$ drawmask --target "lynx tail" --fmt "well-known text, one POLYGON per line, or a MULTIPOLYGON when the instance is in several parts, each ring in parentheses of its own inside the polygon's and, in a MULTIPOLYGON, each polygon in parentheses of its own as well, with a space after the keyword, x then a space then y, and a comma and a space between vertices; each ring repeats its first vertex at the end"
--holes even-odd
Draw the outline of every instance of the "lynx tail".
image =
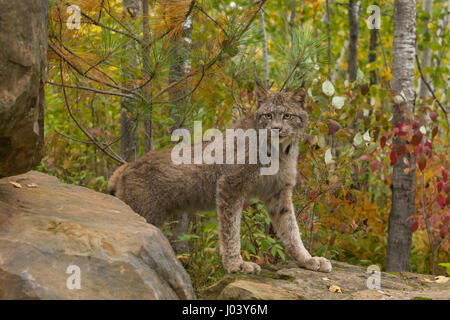
POLYGON ((126 163, 116 169, 111 177, 108 182, 107 188, 107 192, 112 195, 115 195, 117 190, 117 184, 122 175, 123 171, 127 168, 128 164, 126 163))

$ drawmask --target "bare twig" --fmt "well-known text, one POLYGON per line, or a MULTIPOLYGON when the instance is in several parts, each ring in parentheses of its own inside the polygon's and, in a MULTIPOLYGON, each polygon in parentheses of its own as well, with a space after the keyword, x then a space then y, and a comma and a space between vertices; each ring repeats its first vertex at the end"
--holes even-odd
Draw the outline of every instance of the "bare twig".
POLYGON ((448 113, 435 94, 434 90, 431 87, 427 81, 426 78, 423 73, 419 59, 417 54, 416 53, 415 58, 421 77, 422 80, 425 84, 435 100, 441 109, 444 113, 446 117, 447 124, 449 123, 448 120, 448 113))
POLYGON ((118 96, 125 97, 131 99, 137 99, 132 95, 124 94, 119 92, 115 92, 107 91, 96 89, 89 87, 79 86, 67 85, 50 81, 45 82, 47 83, 54 86, 56 86, 70 88, 82 90, 89 91, 101 94, 108 95, 118 96))
POLYGON ((64 102, 67 112, 68 110, 69 115, 75 123, 82 131, 92 142, 94 144, 102 151, 107 155, 118 162, 123 164, 127 162, 111 150, 112 152, 109 151, 96 140, 89 132, 86 128, 84 128, 74 116, 69 106, 67 95, 65 90, 63 73, 62 62, 60 62, 60 75, 63 93, 64 98, 64 102))

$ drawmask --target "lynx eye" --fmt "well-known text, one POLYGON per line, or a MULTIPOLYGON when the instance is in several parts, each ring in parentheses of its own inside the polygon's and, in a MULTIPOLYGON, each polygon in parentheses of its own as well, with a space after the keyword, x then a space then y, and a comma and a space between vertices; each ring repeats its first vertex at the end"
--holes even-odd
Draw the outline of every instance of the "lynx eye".
POLYGON ((264 114, 264 116, 265 118, 270 120, 271 118, 272 120, 273 115, 272 117, 272 113, 268 113, 264 114))
POLYGON ((292 115, 288 113, 287 113, 283 115, 283 119, 286 120, 288 120, 292 118, 292 115))

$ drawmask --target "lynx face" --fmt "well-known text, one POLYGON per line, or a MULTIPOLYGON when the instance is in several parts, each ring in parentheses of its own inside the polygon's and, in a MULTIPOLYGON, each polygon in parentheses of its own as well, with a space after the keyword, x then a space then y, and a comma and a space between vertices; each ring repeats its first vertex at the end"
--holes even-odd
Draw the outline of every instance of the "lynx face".
POLYGON ((307 126, 308 116, 307 112, 304 110, 306 93, 304 88, 300 88, 295 91, 290 93, 284 92, 268 92, 261 88, 257 88, 256 95, 258 102, 258 109, 256 113, 256 118, 259 129, 272 129, 279 130, 280 141, 286 140, 297 139, 301 136, 307 126))

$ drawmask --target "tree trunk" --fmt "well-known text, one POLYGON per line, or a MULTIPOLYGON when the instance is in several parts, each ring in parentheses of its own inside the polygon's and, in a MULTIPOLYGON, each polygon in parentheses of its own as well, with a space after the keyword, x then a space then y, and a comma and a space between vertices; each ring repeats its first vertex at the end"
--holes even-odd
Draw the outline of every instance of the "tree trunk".
MULTIPOLYGON (((173 53, 170 58, 169 79, 169 84, 177 81, 191 71, 192 32, 193 24, 190 15, 182 24, 181 34, 172 38, 173 53)), ((187 105, 190 104, 190 99, 188 96, 190 88, 187 81, 177 85, 169 91, 169 100, 173 102, 169 105, 169 115, 173 120, 173 124, 170 133, 181 125, 181 119, 187 105)), ((188 232, 190 217, 186 212, 178 213, 176 217, 177 222, 173 229, 173 236, 172 241, 177 239, 188 232)), ((179 241, 171 243, 175 251, 179 254, 188 252, 188 241, 179 241)))
POLYGON ((268 89, 269 87, 269 74, 268 53, 268 45, 266 32, 265 28, 264 11, 260 9, 259 15, 260 13, 260 29, 262 37, 263 58, 263 68, 264 80, 263 78, 265 88, 268 89))
MULTIPOLYGON (((423 10, 427 12, 430 15, 430 19, 428 19, 424 22, 422 34, 425 34, 429 31, 428 27, 428 23, 432 21, 432 16, 433 0, 424 0, 423 5, 423 10)), ((425 45, 422 55, 421 63, 422 70, 430 65, 431 61, 431 49, 429 45, 425 45)), ((428 94, 428 89, 425 84, 425 82, 421 79, 420 78, 419 87, 419 97, 427 98, 428 94)), ((426 75, 425 75, 425 78, 427 78, 426 75)), ((428 79, 427 80, 429 83, 428 79)))
MULTIPOLYGON (((149 18, 149 0, 142 0, 143 24, 143 46, 142 50, 143 72, 143 82, 150 80, 150 66, 149 47, 150 41, 149 18)), ((150 103, 145 102, 143 103, 144 113, 144 151, 148 152, 152 150, 152 107, 150 103)), ((150 96, 149 84, 144 86, 144 96, 148 101, 151 97, 150 96)))
MULTIPOLYGON (((191 71, 191 47, 192 19, 190 16, 183 22, 180 36, 172 38, 173 52, 170 58, 169 80, 169 84, 177 81, 191 71)), ((169 107, 169 115, 173 120, 174 123, 170 131, 170 133, 181 125, 180 120, 186 105, 190 103, 190 97, 185 97, 189 92, 189 86, 186 82, 177 85, 169 91, 169 100, 173 101, 169 107)))
MULTIPOLYGON (((120 126, 120 156, 127 161, 134 161, 137 157, 137 147, 138 143, 137 130, 137 121, 132 119, 132 114, 136 111, 137 105, 135 100, 123 97, 121 97, 120 126)), ((135 20, 139 17, 141 0, 123 0, 123 19, 127 18, 135 20)), ((129 88, 132 76, 129 71, 133 64, 139 64, 139 59, 130 58, 132 59, 123 59, 122 64, 122 87, 129 88)), ((135 48, 129 43, 124 47, 124 51, 129 51, 133 52, 135 48)))
POLYGON ((291 30, 291 35, 293 35, 293 30, 295 26, 294 27, 296 12, 296 0, 292 0, 291 3, 291 11, 290 22, 289 22, 291 30))
MULTIPOLYGON (((370 30, 370 42, 368 62, 373 64, 376 60, 377 56, 378 36, 379 29, 374 28, 370 30)), ((375 85, 377 82, 377 77, 376 70, 372 70, 370 73, 370 85, 375 85)))
MULTIPOLYGON (((405 100, 402 104, 393 103, 392 107, 393 117, 393 127, 399 122, 403 123, 407 122, 407 111, 413 110, 415 99, 414 80, 416 42, 416 0, 394 0, 394 29, 393 52, 393 65, 391 86, 394 96, 403 96, 405 100)), ((392 180, 392 204, 389 219, 386 270, 396 272, 409 271, 409 262, 412 233, 411 226, 413 220, 405 221, 408 217, 414 215, 415 199, 415 162, 412 156, 408 152, 405 156, 414 169, 407 173, 403 172, 406 167, 402 157, 394 164, 392 180)), ((405 142, 397 137, 393 142, 395 151, 405 142)))
POLYGON ((349 81, 355 81, 356 79, 358 68, 358 49, 359 27, 359 18, 361 3, 361 1, 349 0, 348 19, 349 17, 349 38, 348 67, 349 81))

